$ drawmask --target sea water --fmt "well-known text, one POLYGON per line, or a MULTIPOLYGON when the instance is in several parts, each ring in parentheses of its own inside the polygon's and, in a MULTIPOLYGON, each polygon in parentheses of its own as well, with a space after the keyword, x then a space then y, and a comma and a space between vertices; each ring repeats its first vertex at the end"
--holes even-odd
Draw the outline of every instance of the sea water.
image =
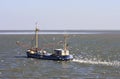
MULTIPOLYGON (((34 34, 0 34, 0 79, 120 79, 120 34, 118 33, 110 33, 104 34, 106 33, 102 33, 98 34, 68 34, 67 42, 68 44, 68 48, 70 51, 70 55, 71 53, 74 57, 75 58, 71 61, 61 61, 43 60, 31 58, 27 58, 25 52, 28 47, 26 46, 32 46, 33 43, 34 45, 34 34), (16 45, 16 41, 20 41, 20 42, 25 44, 23 47, 16 45)), ((39 47, 45 50, 50 53, 52 53, 55 48, 62 48, 63 46, 64 35, 62 34, 39 34, 39 47)))

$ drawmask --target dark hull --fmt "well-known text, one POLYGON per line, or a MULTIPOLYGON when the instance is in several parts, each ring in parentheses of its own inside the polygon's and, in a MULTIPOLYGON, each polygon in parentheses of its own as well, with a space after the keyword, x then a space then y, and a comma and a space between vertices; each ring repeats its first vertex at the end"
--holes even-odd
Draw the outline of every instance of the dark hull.
POLYGON ((47 55, 49 54, 45 55, 42 55, 37 53, 33 54, 32 54, 28 52, 27 53, 27 57, 30 58, 34 58, 46 60, 58 60, 63 61, 72 60, 73 58, 73 56, 72 55, 62 56, 56 56, 51 54, 47 55))

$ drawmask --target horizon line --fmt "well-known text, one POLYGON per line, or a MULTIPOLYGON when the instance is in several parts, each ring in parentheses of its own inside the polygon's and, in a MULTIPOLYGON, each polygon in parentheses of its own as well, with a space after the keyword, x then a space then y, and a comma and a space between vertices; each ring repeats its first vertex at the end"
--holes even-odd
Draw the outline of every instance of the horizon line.
MULTIPOLYGON (((69 30, 41 30, 38 32, 87 32, 85 31, 90 32, 103 32, 108 31, 106 32, 115 31, 120 31, 120 30, 105 30, 107 29, 103 30, 71 30, 67 29, 69 30)), ((0 32, 34 32, 36 30, 0 30, 0 32)))

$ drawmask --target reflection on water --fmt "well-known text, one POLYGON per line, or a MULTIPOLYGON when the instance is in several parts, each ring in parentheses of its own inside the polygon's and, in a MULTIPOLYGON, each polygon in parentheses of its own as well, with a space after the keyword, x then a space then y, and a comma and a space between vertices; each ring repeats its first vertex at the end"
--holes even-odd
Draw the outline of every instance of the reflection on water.
MULTIPOLYGON (((30 44, 33 35, 14 35, 10 35, 5 34, 7 35, 0 35, 0 46, 1 44, 0 51, 0 78, 3 79, 49 79, 119 79, 120 77, 120 53, 120 44, 119 39, 120 41, 120 35, 118 34, 73 34, 69 35, 68 41, 70 53, 74 55, 75 59, 71 61, 58 61, 42 60, 30 58, 26 58, 25 48, 22 48, 16 45, 16 41, 21 41, 24 43, 30 44)), ((46 35, 40 35, 39 38, 40 38, 39 43, 40 47, 42 47, 46 45, 44 44, 55 43, 56 43, 63 40, 63 35, 50 35, 44 34, 46 35)), ((63 44, 59 44, 61 45, 52 46, 49 48, 45 48, 48 52, 52 52, 54 48, 61 48, 63 44)))

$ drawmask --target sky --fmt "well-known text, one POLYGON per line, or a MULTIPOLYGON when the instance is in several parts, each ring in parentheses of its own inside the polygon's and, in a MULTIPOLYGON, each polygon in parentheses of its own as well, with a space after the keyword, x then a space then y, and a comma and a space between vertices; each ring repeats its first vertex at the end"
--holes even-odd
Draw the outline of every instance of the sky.
POLYGON ((39 29, 44 30, 120 30, 120 0, 0 0, 0 30, 33 30, 35 27, 36 21, 38 24, 39 29))

